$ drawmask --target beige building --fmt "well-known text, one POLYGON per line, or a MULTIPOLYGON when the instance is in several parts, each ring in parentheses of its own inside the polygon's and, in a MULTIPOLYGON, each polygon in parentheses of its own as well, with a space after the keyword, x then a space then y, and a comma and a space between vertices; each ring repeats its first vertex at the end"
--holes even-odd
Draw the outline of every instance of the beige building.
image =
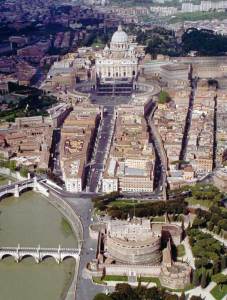
POLYGON ((124 108, 126 109, 119 108, 117 114, 116 129, 113 142, 111 147, 109 159, 108 159, 104 173, 102 183, 102 192, 109 193, 113 191, 134 192, 153 192, 153 169, 155 157, 152 145, 149 142, 149 135, 147 129, 147 125, 143 115, 139 110, 124 108))
POLYGON ((123 276, 134 277, 136 282, 141 277, 154 277, 159 278, 163 286, 175 289, 182 289, 190 283, 191 267, 184 263, 172 261, 171 244, 177 245, 181 242, 182 230, 178 225, 163 223, 153 227, 150 223, 150 219, 140 219, 135 217, 126 221, 118 220, 112 220, 107 223, 98 224, 89 229, 93 237, 98 238, 96 259, 90 262, 87 269, 91 276, 96 276, 101 277, 104 275, 119 275, 123 276), (161 252, 161 240, 167 242, 167 247, 161 252))
POLYGON ((51 143, 52 141, 53 127, 45 122, 44 118, 40 116, 36 117, 18 118, 17 117, 11 129, 9 129, 6 135, 6 142, 8 146, 7 148, 10 153, 16 156, 15 160, 17 160, 18 164, 21 164, 36 168, 48 169, 50 154, 51 143))
POLYGON ((161 260, 161 253, 160 249, 161 243, 161 236, 152 232, 149 220, 134 220, 134 222, 123 221, 113 221, 108 224, 107 228, 107 232, 106 249, 108 254, 108 258, 113 258, 111 259, 121 263, 140 264, 138 263, 147 264, 158 264, 161 260))
POLYGON ((173 87, 177 89, 180 87, 188 86, 188 79, 189 71, 189 67, 188 65, 180 64, 169 64, 167 65, 161 66, 161 75, 160 73, 161 79, 162 81, 167 84, 168 87, 173 87))
POLYGON ((126 80, 130 80, 136 77, 138 72, 139 55, 141 55, 138 48, 137 43, 130 42, 127 34, 122 28, 120 24, 118 29, 113 35, 110 44, 110 46, 106 45, 106 46, 102 53, 98 53, 96 57, 96 66, 95 64, 96 71, 96 75, 99 80, 109 82, 109 81, 125 79, 126 80))
POLYGON ((100 118, 100 109, 95 107, 87 105, 89 106, 75 106, 74 109, 66 119, 61 130, 60 158, 61 167, 63 175, 63 179, 65 182, 66 190, 72 192, 80 192, 84 189, 85 185, 86 173, 86 166, 90 159, 93 145, 95 139, 97 126, 100 118))

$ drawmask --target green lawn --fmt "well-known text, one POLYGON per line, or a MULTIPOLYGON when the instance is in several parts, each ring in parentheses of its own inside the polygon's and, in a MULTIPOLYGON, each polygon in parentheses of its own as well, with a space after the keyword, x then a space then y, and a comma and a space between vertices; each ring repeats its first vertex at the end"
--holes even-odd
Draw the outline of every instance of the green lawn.
POLYGON ((108 284, 105 282, 109 281, 124 282, 128 282, 128 278, 127 276, 113 275, 105 275, 105 276, 101 278, 99 277, 92 277, 93 282, 97 284, 100 284, 104 285, 108 284))
POLYGON ((3 185, 9 184, 8 183, 9 179, 6 177, 2 175, 0 175, 0 186, 3 185))
POLYGON ((211 293, 215 299, 220 300, 225 296, 227 295, 227 285, 223 285, 221 289, 219 285, 215 286, 211 291, 211 293))
POLYGON ((141 282, 145 282, 149 283, 151 282, 156 284, 158 288, 159 287, 162 287, 160 282, 159 278, 153 277, 138 277, 137 280, 141 282))
POLYGON ((156 216, 151 218, 151 222, 164 222, 165 220, 165 216, 156 216))
POLYGON ((177 257, 183 257, 185 254, 185 249, 184 245, 181 244, 177 246, 177 257))
POLYGON ((192 197, 188 197, 190 198, 186 198, 185 201, 188 202, 189 205, 199 205, 203 206, 207 208, 210 208, 212 206, 213 202, 210 200, 201 200, 195 199, 192 197))
POLYGON ((127 276, 113 275, 105 275, 102 280, 105 281, 122 281, 126 282, 128 281, 128 277, 127 276))
POLYGON ((101 278, 97 277, 92 277, 93 282, 97 284, 106 285, 106 284, 101 278))
POLYGON ((115 200, 108 205, 114 207, 119 207, 119 208, 127 206, 132 206, 132 208, 135 204, 135 206, 140 203, 143 203, 143 201, 133 200, 127 200, 121 199, 123 200, 115 200))

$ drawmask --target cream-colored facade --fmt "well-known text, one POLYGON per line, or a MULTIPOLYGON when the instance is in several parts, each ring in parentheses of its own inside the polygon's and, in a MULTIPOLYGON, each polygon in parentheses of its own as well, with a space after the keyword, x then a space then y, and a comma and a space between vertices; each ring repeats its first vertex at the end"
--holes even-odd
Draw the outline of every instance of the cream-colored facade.
POLYGON ((119 25, 118 29, 113 35, 110 44, 110 48, 107 44, 102 53, 97 53, 96 60, 96 74, 97 78, 101 80, 108 81, 119 79, 132 79, 137 76, 138 71, 138 67, 139 55, 137 47, 137 43, 133 43, 129 41, 128 35, 122 29, 121 25, 119 25))
POLYGON ((132 106, 128 107, 118 108, 117 115, 116 128, 113 142, 111 147, 109 159, 108 159, 102 181, 102 191, 105 193, 109 193, 114 191, 131 192, 153 192, 153 172, 155 156, 152 145, 149 142, 149 134, 147 131, 147 126, 143 114, 132 106))
POLYGON ((94 142, 96 129, 100 115, 100 109, 92 106, 86 105, 88 106, 78 106, 74 107, 74 109, 66 119, 61 130, 60 157, 61 168, 64 182, 65 182, 66 190, 70 192, 80 192, 84 189, 85 185, 85 180, 86 176, 85 167, 88 162, 90 158, 94 142))

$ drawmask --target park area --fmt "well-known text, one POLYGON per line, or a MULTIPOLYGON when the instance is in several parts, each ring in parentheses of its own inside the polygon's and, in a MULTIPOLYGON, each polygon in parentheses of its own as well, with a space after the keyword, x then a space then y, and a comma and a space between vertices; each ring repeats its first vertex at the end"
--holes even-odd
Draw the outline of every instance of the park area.
POLYGON ((19 86, 11 83, 9 86, 9 93, 5 95, 0 95, 0 122, 11 122, 15 121, 15 118, 20 117, 27 117, 40 115, 43 116, 47 116, 48 114, 47 109, 57 102, 56 98, 52 96, 46 95, 40 90, 35 88, 23 86, 19 86))

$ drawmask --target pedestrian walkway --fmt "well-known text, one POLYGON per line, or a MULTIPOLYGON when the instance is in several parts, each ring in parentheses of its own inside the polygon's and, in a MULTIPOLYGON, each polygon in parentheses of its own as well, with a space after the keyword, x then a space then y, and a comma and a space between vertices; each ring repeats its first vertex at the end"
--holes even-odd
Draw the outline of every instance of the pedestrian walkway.
MULTIPOLYGON (((216 285, 216 283, 214 282, 210 282, 206 288, 202 289, 201 286, 197 287, 186 292, 185 294, 188 295, 193 296, 191 295, 200 296, 206 300, 214 300, 216 299, 212 296, 211 292, 216 285)), ((227 275, 227 268, 220 273, 227 275)), ((223 300, 227 300, 227 296, 225 296, 221 299, 223 300)))
POLYGON ((185 255, 183 257, 183 261, 188 262, 190 266, 194 269, 195 269, 195 260, 192 253, 190 243, 189 245, 189 240, 187 236, 182 243, 184 245, 185 251, 185 255))
POLYGON ((213 232, 206 229, 201 229, 202 232, 210 234, 216 239, 227 247, 227 240, 218 235, 213 232))

